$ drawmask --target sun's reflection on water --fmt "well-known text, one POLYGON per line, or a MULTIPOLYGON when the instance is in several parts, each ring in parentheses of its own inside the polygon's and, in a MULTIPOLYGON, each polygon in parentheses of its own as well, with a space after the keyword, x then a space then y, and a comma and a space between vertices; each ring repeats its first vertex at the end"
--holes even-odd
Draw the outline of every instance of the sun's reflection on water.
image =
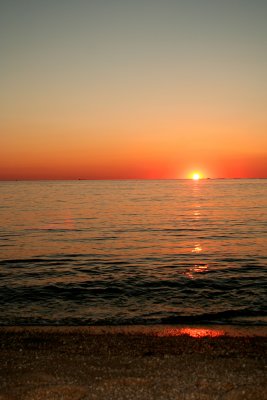
POLYGON ((197 273, 201 273, 207 270, 208 269, 208 265, 206 264, 201 265, 201 264, 199 265, 195 265, 193 269, 192 270, 192 271, 197 273))
POLYGON ((196 245, 195 243, 195 247, 190 251, 193 253, 200 253, 202 250, 202 248, 200 244, 198 242, 196 245))
POLYGON ((207 265, 209 264, 196 264, 188 270, 188 271, 184 274, 191 279, 194 279, 196 273, 202 273, 207 271, 209 266, 207 265))

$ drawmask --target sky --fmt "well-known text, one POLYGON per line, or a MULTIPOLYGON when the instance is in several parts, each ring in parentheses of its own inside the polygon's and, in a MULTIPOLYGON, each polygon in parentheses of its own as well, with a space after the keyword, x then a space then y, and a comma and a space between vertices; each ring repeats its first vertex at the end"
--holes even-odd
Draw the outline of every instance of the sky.
POLYGON ((199 171, 202 177, 247 178, 267 178, 267 1, 262 0, 47 0, 0 0, 0 50, 1 54, 0 73, 0 179, 166 179, 189 178, 194 171, 199 171))

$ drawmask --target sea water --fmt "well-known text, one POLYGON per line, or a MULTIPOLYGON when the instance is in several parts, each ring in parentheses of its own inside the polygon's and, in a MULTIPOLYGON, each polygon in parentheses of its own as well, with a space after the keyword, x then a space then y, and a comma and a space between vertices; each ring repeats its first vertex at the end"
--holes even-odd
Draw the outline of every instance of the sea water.
POLYGON ((267 325, 267 180, 218 180, 207 179, 198 181, 184 180, 74 181, 52 181, 0 182, 0 324, 98 325, 185 323, 267 325))

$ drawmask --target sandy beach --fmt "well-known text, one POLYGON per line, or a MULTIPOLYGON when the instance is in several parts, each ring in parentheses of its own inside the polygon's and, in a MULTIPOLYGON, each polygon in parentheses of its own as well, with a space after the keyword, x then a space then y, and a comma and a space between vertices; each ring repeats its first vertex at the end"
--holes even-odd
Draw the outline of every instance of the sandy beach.
POLYGON ((264 334, 245 336, 242 331, 233 336, 233 332, 220 329, 192 328, 131 328, 77 328, 57 327, 51 328, 1 327, 0 332, 0 400, 33 400, 128 399, 218 399, 222 400, 239 399, 267 399, 267 359, 266 355, 267 339, 264 334))

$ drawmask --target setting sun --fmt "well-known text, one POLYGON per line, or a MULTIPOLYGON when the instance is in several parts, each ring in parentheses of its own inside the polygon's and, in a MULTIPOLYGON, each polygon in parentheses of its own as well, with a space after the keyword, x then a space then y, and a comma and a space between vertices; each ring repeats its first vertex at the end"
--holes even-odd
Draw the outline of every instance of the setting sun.
POLYGON ((199 180, 201 177, 200 173, 196 172, 195 171, 192 175, 192 179, 195 180, 199 180))

